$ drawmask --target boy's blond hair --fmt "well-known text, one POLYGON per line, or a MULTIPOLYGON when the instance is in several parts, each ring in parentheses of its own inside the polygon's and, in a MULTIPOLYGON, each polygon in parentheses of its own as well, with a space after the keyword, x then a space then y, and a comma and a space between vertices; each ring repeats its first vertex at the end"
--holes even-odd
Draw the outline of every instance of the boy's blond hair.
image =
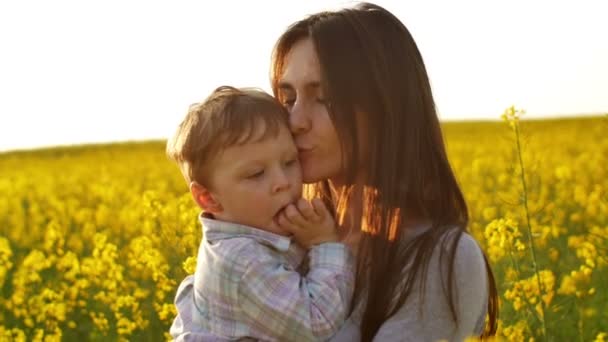
POLYGON ((178 164, 187 183, 194 181, 209 187, 206 183, 210 174, 211 164, 216 156, 226 148, 234 145, 250 142, 259 125, 263 124, 264 133, 257 140, 263 140, 270 136, 278 136, 280 128, 288 126, 288 112, 275 98, 261 90, 253 88, 236 88, 228 86, 221 86, 214 91, 204 102, 191 105, 186 116, 179 126, 173 137, 168 140, 166 148, 167 156, 178 164))

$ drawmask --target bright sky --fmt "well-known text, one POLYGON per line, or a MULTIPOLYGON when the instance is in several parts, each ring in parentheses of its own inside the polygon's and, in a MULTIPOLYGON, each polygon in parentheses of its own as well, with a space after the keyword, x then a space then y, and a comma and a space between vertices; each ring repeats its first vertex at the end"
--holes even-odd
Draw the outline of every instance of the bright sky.
MULTIPOLYGON (((271 50, 277 37, 290 23, 308 14, 349 4, 344 1, 135 1, 115 0, 93 1, 54 1, 8 0, 0 3, 0 150, 80 143, 165 138, 170 135, 190 104, 202 100, 218 85, 256 86, 269 90, 268 71, 271 50)), ((404 22, 418 43, 429 72, 440 117, 444 120, 498 118, 504 108, 512 104, 527 109, 529 117, 608 112, 608 4, 604 1, 379 1, 379 4, 391 11, 404 22)))

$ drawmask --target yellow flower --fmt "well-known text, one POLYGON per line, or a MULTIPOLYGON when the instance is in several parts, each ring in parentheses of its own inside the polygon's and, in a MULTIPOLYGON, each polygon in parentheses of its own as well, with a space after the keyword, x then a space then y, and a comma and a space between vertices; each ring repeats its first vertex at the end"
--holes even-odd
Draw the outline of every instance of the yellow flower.
POLYGON ((570 180, 572 177, 572 169, 567 165, 561 165, 555 169, 555 175, 558 180, 570 180))
POLYGON ((11 249, 9 240, 1 236, 0 237, 0 288, 3 287, 6 275, 13 265, 11 261, 13 254, 11 249))
POLYGON ((188 274, 193 274, 195 271, 197 263, 197 257, 195 256, 191 256, 186 259, 183 264, 183 268, 186 272, 188 274))
MULTIPOLYGON (((127 341, 142 336, 165 336, 175 314, 173 301, 178 282, 196 269, 196 256, 202 233, 197 217, 200 209, 194 204, 179 169, 165 158, 163 141, 0 154, 0 286, 5 292, 0 299, 0 319, 6 327, 0 327, 0 341, 48 341, 71 337, 82 328, 89 329, 81 339, 127 341)), ((608 340, 603 324, 604 274, 608 268, 608 166, 607 118, 545 121, 521 121, 523 112, 512 107, 503 115, 511 127, 518 130, 528 183, 527 198, 538 265, 560 276, 554 286, 549 275, 541 273, 541 290, 535 277, 528 276, 532 266, 520 203, 523 195, 513 134, 505 134, 504 123, 442 123, 451 164, 464 192, 470 214, 469 231, 480 243, 492 264, 498 287, 502 288, 499 337, 503 341, 541 339, 540 323, 531 317, 541 312, 541 304, 550 304, 548 318, 549 339, 560 340, 576 335, 580 312, 590 340, 608 340), (583 311, 570 310, 573 299, 583 311)))
POLYGON ((484 219, 484 220, 489 221, 495 218, 497 213, 497 211, 496 207, 488 207, 483 209, 482 215, 484 219))
POLYGON ((493 262, 496 262, 502 258, 510 252, 522 251, 525 250, 525 246, 523 242, 518 239, 522 236, 516 223, 509 218, 505 219, 495 219, 487 225, 484 232, 484 236, 488 244, 487 251, 490 258, 493 262))
POLYGON ((504 298, 512 302, 513 308, 517 311, 521 310, 527 303, 534 305, 538 303, 540 309, 540 304, 538 301, 539 296, 547 306, 551 304, 554 295, 555 277, 551 270, 541 270, 538 275, 540 279, 542 290, 538 287, 539 282, 537 276, 533 275, 529 278, 516 281, 511 288, 505 291, 504 298))
POLYGON ((497 336, 504 337, 508 341, 525 341, 525 338, 528 331, 528 326, 526 321, 521 320, 513 325, 509 326, 504 326, 503 324, 499 324, 499 327, 497 332, 497 336))
POLYGON ((565 275, 562 279, 561 285, 557 292, 564 295, 574 295, 579 298, 584 297, 588 295, 592 295, 595 293, 595 289, 588 289, 591 279, 592 271, 589 267, 585 265, 581 265, 578 270, 571 271, 569 275, 565 275))
POLYGON ((515 106, 511 106, 505 110, 501 116, 504 121, 508 123, 510 127, 514 129, 519 123, 520 117, 524 115, 525 111, 521 109, 516 109, 515 106))
POLYGON ((512 267, 508 267, 506 271, 506 273, 505 277, 508 282, 514 282, 518 279, 519 275, 517 271, 512 267))
POLYGON ((99 313, 91 312, 90 315, 94 324, 104 335, 108 332, 109 328, 109 323, 104 314, 103 313, 99 313))
POLYGON ((549 250, 548 255, 549 253, 549 257, 552 262, 556 262, 559 258, 560 253, 559 252, 556 248, 552 247, 549 250))

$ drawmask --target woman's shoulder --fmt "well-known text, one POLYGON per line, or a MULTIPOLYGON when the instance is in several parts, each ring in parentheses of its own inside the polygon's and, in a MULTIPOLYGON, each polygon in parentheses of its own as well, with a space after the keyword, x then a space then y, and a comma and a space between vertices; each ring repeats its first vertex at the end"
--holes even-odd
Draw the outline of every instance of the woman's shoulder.
MULTIPOLYGON (((420 283, 423 287, 413 286, 407 299, 394 315, 383 323, 373 341, 409 341, 446 340, 453 341, 462 340, 472 335, 478 335, 483 327, 487 304, 488 290, 488 281, 483 252, 475 238, 458 227, 444 231, 432 253, 424 280, 420 283), (448 264, 453 262, 452 291, 458 323, 454 321, 445 291, 448 283, 448 264), (450 243, 455 243, 454 254, 450 255, 450 243)), ((350 341, 359 339, 359 316, 354 315, 332 341, 350 341)), ((404 272, 412 271, 411 264, 404 268, 404 272)))
POLYGON ((448 269, 446 265, 453 264, 453 273, 457 288, 460 282, 470 283, 478 282, 480 287, 486 287, 486 261, 482 250, 479 244, 471 234, 456 227, 452 229, 448 230, 441 236, 440 241, 435 247, 431 260, 437 267, 429 268, 430 275, 431 278, 440 275, 447 281, 448 269))
POLYGON ((434 339, 461 340, 479 331, 479 323, 485 316, 485 308, 487 304, 488 282, 483 252, 474 237, 464 231, 455 228, 447 231, 440 238, 431 256, 423 284, 423 289, 417 286, 413 287, 410 295, 404 304, 393 317, 385 322, 378 333, 375 340, 382 341, 398 340, 398 336, 403 336, 403 331, 410 331, 411 341, 434 339), (453 319, 446 294, 446 286, 452 291, 455 308, 458 319, 458 325, 453 319), (452 285, 449 285, 449 264, 452 264, 452 285), (455 246, 452 255, 450 246, 455 246))
POLYGON ((459 264, 470 265, 468 266, 477 265, 482 265, 485 270, 485 265, 484 256, 481 248, 479 244, 474 237, 467 232, 463 231, 456 237, 457 233, 455 231, 451 231, 445 234, 447 237, 458 238, 456 242, 454 261, 455 265, 459 264))
MULTIPOLYGON (((480 246, 476 239, 468 232, 457 226, 454 226, 444 230, 437 240, 432 255, 434 259, 444 255, 449 256, 450 260, 453 260, 456 267, 460 264, 467 265, 481 265, 485 267, 484 255, 480 246), (455 247, 452 249, 455 243, 455 247)), ((410 241, 415 238, 427 233, 430 228, 430 224, 425 226, 418 226, 409 233, 405 241, 410 241)))
MULTIPOLYGON (((479 244, 473 236, 466 231, 457 226, 454 226, 444 230, 439 237, 435 240, 432 252, 429 259, 428 272, 426 275, 427 281, 430 279, 443 277, 445 282, 449 273, 446 266, 452 264, 454 272, 452 273, 457 281, 460 279, 467 279, 472 276, 479 277, 481 282, 486 275, 485 257, 479 244)), ((431 229, 430 224, 426 226, 419 226, 409 232, 404 241, 406 246, 415 239, 421 237, 431 229)), ((413 264, 410 261, 403 269, 404 274, 411 272, 413 264)))

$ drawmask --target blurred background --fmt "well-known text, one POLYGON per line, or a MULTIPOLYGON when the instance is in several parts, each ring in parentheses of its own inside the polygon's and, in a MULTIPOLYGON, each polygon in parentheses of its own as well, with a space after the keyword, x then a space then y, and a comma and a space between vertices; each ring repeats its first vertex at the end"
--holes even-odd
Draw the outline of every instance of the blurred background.
MULTIPOLYGON (((165 144, 191 103, 200 101, 219 85, 257 86, 269 91, 269 65, 272 46, 286 26, 307 14, 350 4, 336 1, 64 1, 0 1, 0 341, 165 341, 176 312, 173 303, 178 284, 195 270, 202 231, 196 216, 200 213, 177 166, 165 157, 165 144)), ((469 208, 468 232, 476 239, 489 259, 497 283, 500 306, 498 337, 503 341, 608 341, 608 332, 608 154, 608 5, 601 1, 462 1, 377 1, 404 21, 417 42, 428 70, 442 124, 448 156, 469 208)))

